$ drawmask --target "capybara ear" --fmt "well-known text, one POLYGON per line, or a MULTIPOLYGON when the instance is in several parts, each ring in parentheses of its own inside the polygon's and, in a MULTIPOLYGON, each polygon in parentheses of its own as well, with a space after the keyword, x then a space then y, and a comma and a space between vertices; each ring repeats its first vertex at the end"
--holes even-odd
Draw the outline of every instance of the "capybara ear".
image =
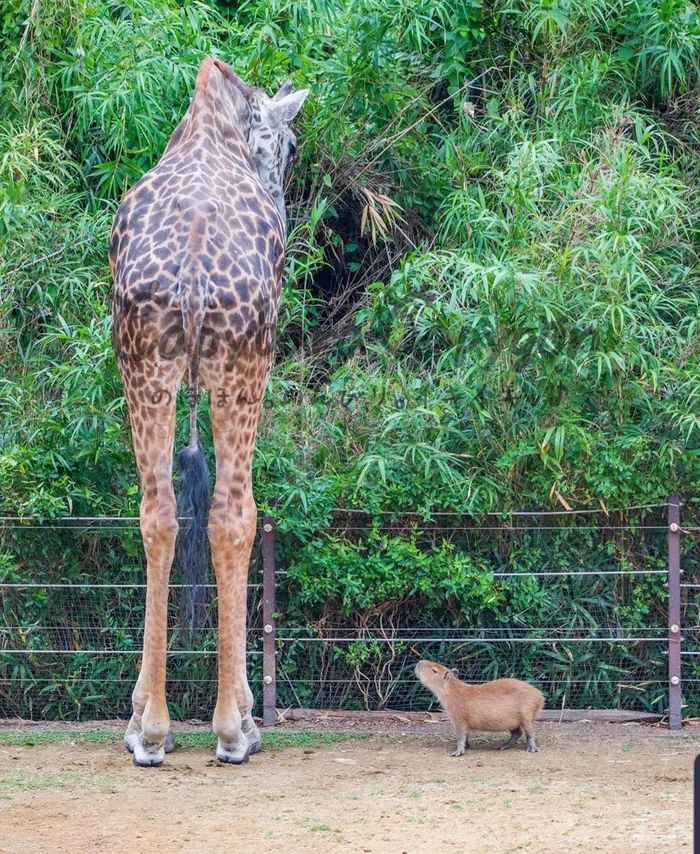
POLYGON ((456 678, 459 676, 459 672, 457 668, 452 668, 450 672, 452 673, 455 678, 456 678))

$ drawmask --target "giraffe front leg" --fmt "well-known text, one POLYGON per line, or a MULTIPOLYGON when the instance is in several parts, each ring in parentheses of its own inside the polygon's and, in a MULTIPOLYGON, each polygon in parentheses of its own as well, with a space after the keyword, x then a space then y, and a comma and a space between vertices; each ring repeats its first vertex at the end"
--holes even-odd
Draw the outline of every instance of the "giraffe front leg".
POLYGON ((125 744, 133 754, 135 764, 142 766, 161 765, 168 748, 172 749, 172 741, 168 742, 170 722, 165 693, 168 586, 178 528, 176 502, 172 482, 172 456, 175 420, 174 393, 165 398, 169 404, 150 405, 140 412, 135 402, 130 400, 134 445, 143 493, 140 511, 140 523, 147 564, 147 585, 142 667, 132 695, 133 713, 125 734, 125 744))

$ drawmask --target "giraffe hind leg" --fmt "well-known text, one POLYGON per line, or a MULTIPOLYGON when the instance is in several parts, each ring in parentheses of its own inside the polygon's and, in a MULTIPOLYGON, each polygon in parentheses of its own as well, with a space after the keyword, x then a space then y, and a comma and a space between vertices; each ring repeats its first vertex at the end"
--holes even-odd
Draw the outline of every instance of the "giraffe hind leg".
POLYGON ((162 383, 169 394, 151 395, 136 399, 130 392, 129 376, 125 373, 124 378, 132 424, 134 447, 143 493, 140 511, 140 523, 147 565, 147 590, 142 665, 132 696, 133 713, 125 735, 126 746, 133 754, 135 764, 142 766, 160 765, 165 758, 170 721, 165 692, 167 629, 167 609, 170 573, 178 530, 177 511, 172 481, 172 459, 175 424, 175 394, 178 382, 162 383))
POLYGON ((241 402, 233 387, 223 406, 212 406, 212 425, 216 458, 216 481, 209 516, 208 531, 216 577, 219 608, 219 662, 217 702, 213 720, 213 728, 218 737, 217 757, 222 761, 240 765, 261 748, 260 734, 252 716, 253 697, 246 677, 246 632, 248 568, 256 529, 257 512, 252 493, 252 459, 259 404, 241 402))

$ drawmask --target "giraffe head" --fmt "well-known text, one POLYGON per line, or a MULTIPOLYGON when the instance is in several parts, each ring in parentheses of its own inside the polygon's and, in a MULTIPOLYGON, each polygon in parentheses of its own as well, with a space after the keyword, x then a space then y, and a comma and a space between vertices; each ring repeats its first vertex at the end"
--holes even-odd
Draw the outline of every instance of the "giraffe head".
POLYGON ((275 201, 284 222, 286 222, 286 212, 284 200, 284 184, 287 167, 296 155, 296 138, 290 126, 309 93, 308 89, 293 91, 292 81, 286 81, 271 98, 263 90, 249 85, 241 80, 226 63, 216 59, 215 64, 246 102, 246 135, 250 153, 261 181, 275 201))
POLYGON ((251 154, 262 183, 270 193, 277 205, 283 220, 287 221, 284 198, 284 183, 287 167, 296 155, 296 137, 289 125, 299 111, 309 93, 308 89, 293 91, 292 81, 286 81, 270 99, 261 89, 254 89, 249 100, 251 111, 251 119, 248 135, 248 142, 251 154))

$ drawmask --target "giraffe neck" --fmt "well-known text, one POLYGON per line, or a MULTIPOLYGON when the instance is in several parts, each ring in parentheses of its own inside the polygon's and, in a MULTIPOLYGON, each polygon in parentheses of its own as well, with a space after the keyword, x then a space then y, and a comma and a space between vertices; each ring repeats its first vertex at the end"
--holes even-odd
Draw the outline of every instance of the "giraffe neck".
POLYGON ((216 71, 211 72, 209 63, 202 63, 194 93, 187 111, 173 135, 165 153, 170 154, 173 149, 185 147, 199 148, 199 155, 224 158, 228 161, 236 161, 248 171, 255 169, 247 141, 251 118, 251 110, 245 98, 216 71))
POLYGON ((213 67, 213 63, 205 61, 200 69, 193 97, 186 113, 173 135, 165 152, 164 157, 184 148, 196 150, 201 161, 210 161, 215 168, 237 169, 256 180, 262 190, 269 193, 275 204, 283 234, 286 234, 286 210, 283 195, 277 186, 274 176, 269 176, 257 167, 251 154, 249 138, 255 110, 241 92, 213 67))

